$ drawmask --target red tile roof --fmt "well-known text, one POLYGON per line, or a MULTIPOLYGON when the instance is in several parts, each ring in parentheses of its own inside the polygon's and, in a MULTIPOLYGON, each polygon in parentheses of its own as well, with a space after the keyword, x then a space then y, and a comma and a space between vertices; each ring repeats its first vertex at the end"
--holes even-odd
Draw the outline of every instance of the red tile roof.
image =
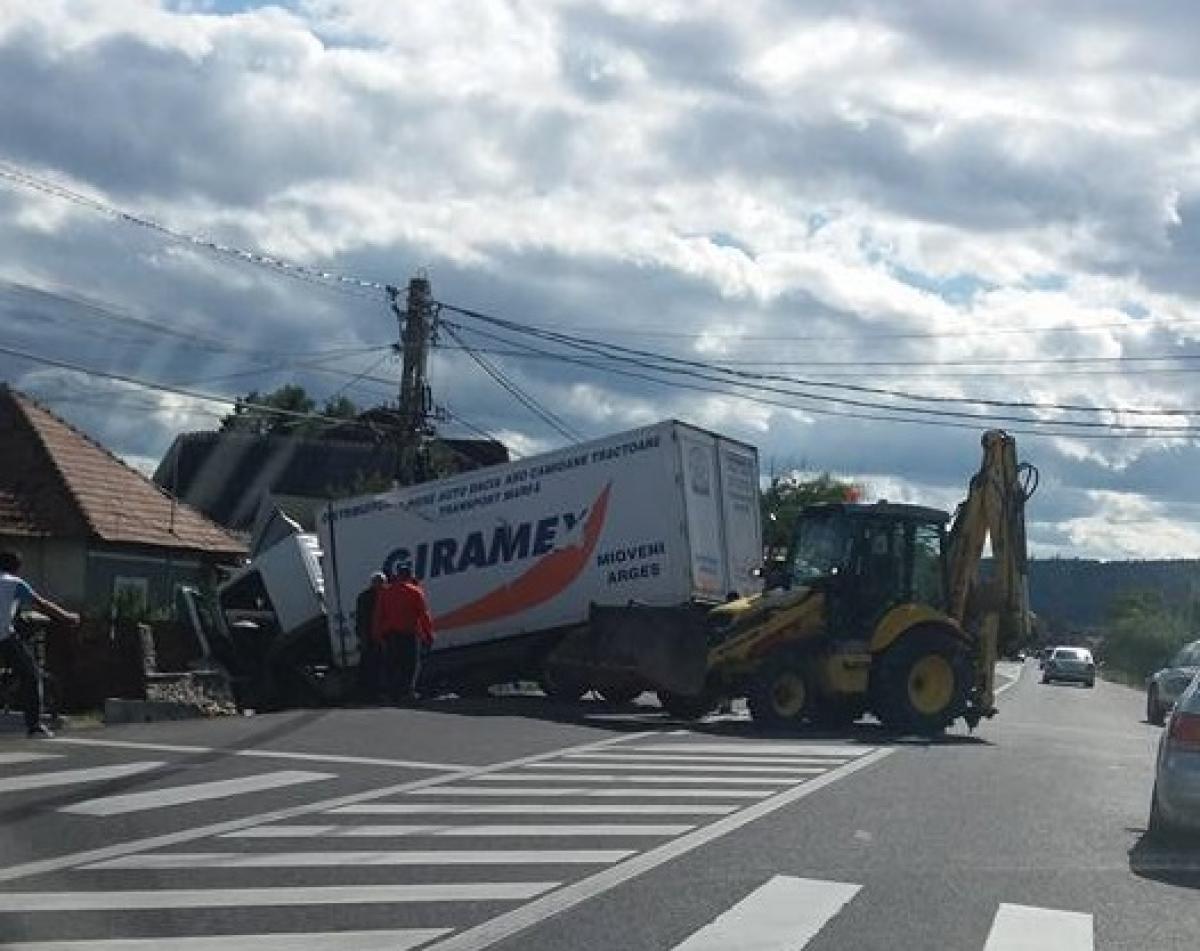
POLYGON ((22 534, 77 535, 81 533, 107 541, 230 555, 243 554, 246 547, 236 538, 188 506, 181 503, 84 434, 29 397, 6 387, 0 387, 0 409, 19 424, 0 427, 0 458, 20 459, 22 471, 0 473, 0 531, 22 534), (36 445, 8 446, 3 443, 23 439, 36 445))

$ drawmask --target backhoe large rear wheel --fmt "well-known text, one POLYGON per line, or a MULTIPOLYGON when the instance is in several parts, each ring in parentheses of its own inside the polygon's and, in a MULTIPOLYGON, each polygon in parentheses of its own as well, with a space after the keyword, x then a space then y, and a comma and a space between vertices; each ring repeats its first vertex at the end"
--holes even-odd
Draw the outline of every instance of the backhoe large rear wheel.
POLYGON ((877 659, 872 677, 872 688, 875 712, 887 728, 900 732, 934 735, 944 730, 965 710, 971 679, 971 668, 965 648, 947 631, 926 627, 914 629, 904 634, 877 659))
POLYGON ((747 703, 754 722, 764 728, 773 729, 796 725, 813 711, 815 698, 811 678, 800 656, 793 651, 778 651, 764 660, 752 679, 747 692, 747 703))

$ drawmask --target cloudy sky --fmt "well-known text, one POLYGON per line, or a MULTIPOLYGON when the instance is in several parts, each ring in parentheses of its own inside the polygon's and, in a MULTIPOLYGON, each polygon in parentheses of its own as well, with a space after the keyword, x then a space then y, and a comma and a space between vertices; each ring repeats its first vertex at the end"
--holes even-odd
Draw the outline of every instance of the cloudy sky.
MULTIPOLYGON (((705 364, 700 377, 642 370, 577 350, 575 363, 527 351, 566 348, 454 315, 462 337, 571 431, 592 437, 672 415, 756 442, 766 468, 828 470, 863 481, 874 495, 952 506, 977 460, 980 430, 1006 424, 1044 477, 1029 514, 1036 553, 1104 557, 1200 556, 1199 428, 1200 424, 1200 68, 1194 55, 1200 6, 1176 2, 816 2, 372 0, 0 0, 0 341, 7 350, 195 392, 226 395, 298 381, 320 398, 341 391, 367 405, 388 398, 399 369, 383 348, 397 330, 380 293, 368 287, 288 278, 99 212, 88 200, 135 213, 179 231, 372 282, 402 284, 424 267, 439 300, 532 326, 705 364), (727 375, 727 369, 783 377, 770 383, 727 375)), ((213 427, 219 406, 3 354, 0 377, 39 397, 129 460, 151 467, 179 429, 213 427)), ((526 454, 562 444, 565 438, 496 385, 446 333, 431 367, 436 401, 526 454)))

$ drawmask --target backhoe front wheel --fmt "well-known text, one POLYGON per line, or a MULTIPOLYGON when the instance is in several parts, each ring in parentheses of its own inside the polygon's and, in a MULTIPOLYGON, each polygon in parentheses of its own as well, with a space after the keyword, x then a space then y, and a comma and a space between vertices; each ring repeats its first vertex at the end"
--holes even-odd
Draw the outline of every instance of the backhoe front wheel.
POLYGON ((876 713, 887 728, 900 732, 933 735, 942 731, 965 711, 971 679, 970 663, 964 648, 951 634, 932 628, 917 628, 906 633, 878 658, 872 679, 876 713))
POLYGON ((770 729, 796 725, 812 711, 815 698, 810 677, 800 657, 790 652, 781 652, 766 659, 755 674, 747 692, 747 704, 753 720, 759 726, 770 729))

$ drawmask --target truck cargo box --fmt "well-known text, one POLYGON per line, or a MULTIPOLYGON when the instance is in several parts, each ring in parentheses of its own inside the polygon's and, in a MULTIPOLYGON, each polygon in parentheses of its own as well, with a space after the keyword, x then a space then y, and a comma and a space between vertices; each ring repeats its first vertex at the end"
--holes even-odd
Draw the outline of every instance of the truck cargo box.
POLYGON ((435 652, 486 645, 532 633, 586 624, 591 605, 643 604, 661 606, 717 601, 758 591, 762 553, 758 501, 758 462, 755 447, 675 421, 664 422, 513 462, 395 491, 328 503, 318 519, 326 604, 335 656, 344 667, 356 663, 355 602, 374 571, 411 571, 425 588, 436 622, 435 652))

